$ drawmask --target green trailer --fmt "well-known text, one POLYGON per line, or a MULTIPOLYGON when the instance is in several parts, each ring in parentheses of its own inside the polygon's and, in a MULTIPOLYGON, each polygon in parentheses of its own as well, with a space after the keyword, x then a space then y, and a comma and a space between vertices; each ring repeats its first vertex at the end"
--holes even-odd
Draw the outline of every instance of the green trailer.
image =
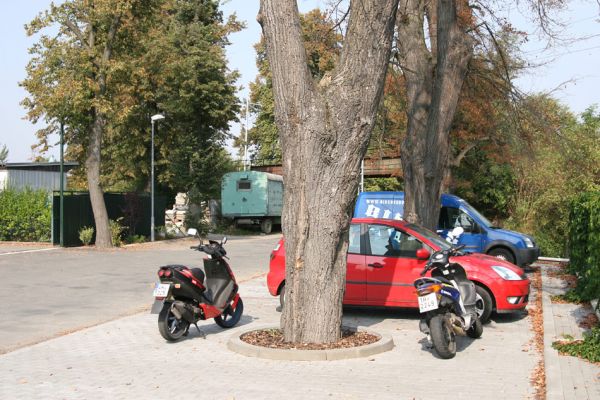
POLYGON ((223 217, 233 219, 237 225, 250 224, 260 224, 262 232, 270 233, 274 224, 280 224, 283 204, 283 178, 278 175, 256 171, 229 172, 223 176, 221 190, 221 204, 223 217))

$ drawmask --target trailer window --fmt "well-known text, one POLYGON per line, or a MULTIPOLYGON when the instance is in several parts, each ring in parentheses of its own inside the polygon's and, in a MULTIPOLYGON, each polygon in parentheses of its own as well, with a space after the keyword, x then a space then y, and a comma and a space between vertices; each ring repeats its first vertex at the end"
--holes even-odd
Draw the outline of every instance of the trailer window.
POLYGON ((251 181, 249 180, 238 180, 237 183, 237 190, 240 191, 250 191, 251 189, 251 181))

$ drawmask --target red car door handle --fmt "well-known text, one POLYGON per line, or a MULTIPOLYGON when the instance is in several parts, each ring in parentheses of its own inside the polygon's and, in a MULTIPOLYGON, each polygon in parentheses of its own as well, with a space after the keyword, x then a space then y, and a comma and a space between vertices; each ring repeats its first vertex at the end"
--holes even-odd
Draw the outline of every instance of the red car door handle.
POLYGON ((382 264, 378 263, 372 263, 367 265, 370 267, 375 268, 383 268, 384 266, 382 264))

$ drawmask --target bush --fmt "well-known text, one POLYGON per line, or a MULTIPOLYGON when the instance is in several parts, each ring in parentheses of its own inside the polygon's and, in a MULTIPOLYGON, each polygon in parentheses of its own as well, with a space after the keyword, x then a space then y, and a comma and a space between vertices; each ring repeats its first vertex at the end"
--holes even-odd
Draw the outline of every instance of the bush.
POLYGON ((126 228, 121 225, 120 220, 123 218, 120 218, 115 221, 116 220, 109 220, 109 224, 111 235, 112 242, 114 246, 118 247, 122 245, 122 234, 125 229, 126 228))
POLYGON ((125 241, 128 243, 142 243, 146 242, 146 237, 142 235, 130 235, 126 237, 125 241))
POLYGON ((584 340, 573 341, 569 342, 554 342, 552 346, 560 352, 581 357, 595 363, 600 362, 600 326, 595 327, 589 332, 584 333, 584 340))
POLYGON ((86 246, 88 246, 91 242, 93 238, 94 232, 94 228, 92 227, 84 227, 79 230, 79 238, 82 243, 86 246))
POLYGON ((49 241, 51 236, 51 205, 47 191, 40 190, 24 189, 22 190, 7 188, 0 192, 0 240, 7 241, 49 241))
POLYGON ((582 298, 588 300, 600 297, 600 191, 583 193, 572 201, 569 222, 569 272, 577 276, 578 280, 577 289, 582 298))

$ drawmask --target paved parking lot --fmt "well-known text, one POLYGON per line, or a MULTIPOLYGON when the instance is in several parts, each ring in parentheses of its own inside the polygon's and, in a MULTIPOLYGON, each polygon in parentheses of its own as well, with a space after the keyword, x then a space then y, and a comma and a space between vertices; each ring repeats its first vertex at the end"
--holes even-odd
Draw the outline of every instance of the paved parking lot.
POLYGON ((532 347, 528 318, 525 314, 499 318, 486 326, 481 339, 460 338, 458 354, 453 360, 441 360, 425 347, 424 336, 418 330, 418 314, 413 311, 385 311, 345 310, 345 324, 362 326, 393 337, 396 347, 391 351, 364 359, 311 362, 292 362, 249 358, 229 351, 225 345, 230 336, 259 325, 279 323, 280 313, 275 310, 279 300, 268 295, 264 276, 242 283, 240 291, 245 304, 245 314, 239 326, 231 330, 223 330, 210 321, 201 322, 202 336, 193 327, 187 339, 173 344, 166 343, 158 332, 156 315, 144 313, 124 318, 28 347, 0 356, 0 398, 21 399, 41 398, 50 399, 128 399, 133 398, 156 399, 182 398, 239 399, 263 399, 282 398, 305 399, 464 399, 469 398, 520 399, 533 398, 533 390, 528 382, 538 356, 532 347))
MULTIPOLYGON (((151 295, 158 267, 167 264, 179 264, 198 266, 202 264, 202 254, 191 250, 189 246, 197 244, 196 239, 190 238, 168 242, 158 242, 112 250, 101 251, 90 248, 76 248, 66 249, 38 246, 2 245, 5 253, 0 255, 0 271, 3 287, 0 291, 0 300, 3 310, 0 320, 0 354, 20 346, 37 342, 82 328, 136 313, 148 307, 153 300, 151 295)), ((278 241, 279 235, 231 238, 226 246, 237 278, 243 280, 268 271, 269 253, 278 241)))
MULTIPOLYGON (((4 285, 0 298, 4 307, 0 327, 0 399, 67 399, 141 398, 155 399, 204 397, 222 399, 292 398, 297 399, 459 399, 463 398, 532 399, 537 397, 530 380, 541 355, 534 349, 530 315, 526 313, 494 316, 480 339, 459 338, 458 353, 454 360, 440 360, 426 345, 425 336, 418 331, 418 312, 406 310, 344 309, 345 325, 364 327, 393 337, 394 350, 364 359, 317 362, 291 362, 250 358, 228 351, 226 344, 230 337, 255 327, 279 323, 278 300, 268 294, 265 280, 270 252, 280 235, 232 238, 227 247, 245 305, 245 312, 240 324, 227 332, 210 321, 200 323, 201 333, 192 328, 187 339, 174 344, 166 343, 158 333, 157 316, 148 313, 157 266, 173 263, 195 266, 201 264, 201 255, 188 249, 196 242, 192 239, 149 244, 108 251, 89 249, 65 249, 31 245, 0 245, 0 269, 4 285)), ((559 356, 550 344, 566 330, 580 333, 574 311, 566 306, 551 304, 549 295, 563 288, 543 277, 547 399, 595 399, 600 391, 600 371, 598 367, 572 357, 559 356)), ((534 307, 535 291, 528 308, 534 307)))

